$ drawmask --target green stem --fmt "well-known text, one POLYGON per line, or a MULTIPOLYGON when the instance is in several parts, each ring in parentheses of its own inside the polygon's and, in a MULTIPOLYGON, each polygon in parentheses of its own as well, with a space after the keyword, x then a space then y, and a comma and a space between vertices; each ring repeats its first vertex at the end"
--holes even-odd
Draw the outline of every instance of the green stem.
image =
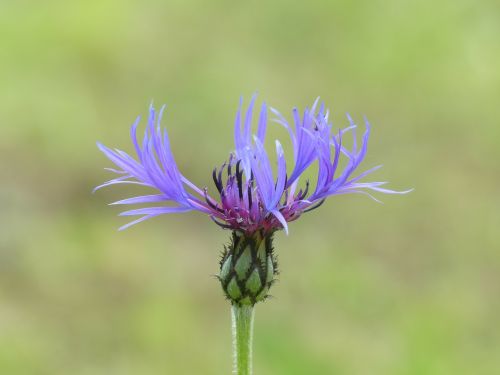
POLYGON ((253 332, 254 310, 254 306, 242 305, 243 306, 232 305, 232 326, 233 348, 233 358, 234 362, 233 373, 237 375, 252 375, 252 346, 253 332))

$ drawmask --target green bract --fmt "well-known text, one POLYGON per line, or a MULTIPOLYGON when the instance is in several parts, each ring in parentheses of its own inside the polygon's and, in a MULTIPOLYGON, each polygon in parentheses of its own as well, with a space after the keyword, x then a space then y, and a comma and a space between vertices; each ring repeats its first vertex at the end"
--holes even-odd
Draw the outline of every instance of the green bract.
POLYGON ((230 245, 226 246, 220 264, 220 268, 219 279, 226 297, 230 300, 232 304, 241 305, 253 305, 267 298, 269 290, 274 281, 274 276, 278 274, 277 267, 277 263, 273 251, 272 243, 273 233, 265 234, 260 230, 251 235, 244 234, 238 231, 233 231, 230 245))

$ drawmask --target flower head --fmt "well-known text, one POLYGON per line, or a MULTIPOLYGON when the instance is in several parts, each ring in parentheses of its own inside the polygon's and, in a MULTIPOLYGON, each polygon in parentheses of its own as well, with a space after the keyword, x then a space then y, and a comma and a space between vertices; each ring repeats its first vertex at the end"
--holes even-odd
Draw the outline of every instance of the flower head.
POLYGON ((366 128, 359 148, 356 137, 357 126, 349 115, 349 127, 336 132, 328 118, 329 114, 322 103, 318 108, 318 99, 301 113, 295 108, 292 112, 292 124, 275 109, 268 109, 265 103, 260 108, 256 133, 251 130, 256 97, 254 95, 244 114, 241 99, 236 116, 234 130, 235 149, 221 167, 213 169, 212 176, 215 189, 201 188, 195 185, 180 172, 173 156, 167 131, 160 127, 164 106, 158 113, 150 106, 148 122, 142 141, 138 142, 136 134, 140 118, 131 126, 131 136, 137 157, 133 157, 121 150, 108 148, 98 142, 99 148, 119 169, 108 169, 120 176, 101 185, 96 188, 117 184, 137 184, 154 188, 157 194, 129 198, 112 203, 118 205, 155 204, 155 207, 145 207, 122 212, 121 216, 142 216, 119 229, 124 229, 132 225, 158 215, 196 210, 206 214, 220 226, 250 236, 258 232, 265 234, 281 229, 288 231, 288 223, 322 204, 328 196, 351 193, 365 194, 375 199, 369 191, 391 194, 402 194, 407 192, 390 190, 382 187, 386 182, 360 182, 363 178, 380 167, 375 167, 353 176, 366 154, 370 127, 365 118, 366 128), (288 168, 281 143, 276 139, 275 146, 277 165, 275 169, 264 146, 268 121, 268 111, 274 115, 273 121, 284 127, 288 133, 293 150, 293 168, 288 168), (309 181, 300 181, 301 176, 314 162, 318 162, 318 171, 314 189, 310 187, 309 181), (352 148, 348 149, 343 143, 343 139, 348 132, 353 136, 352 148), (339 161, 344 156, 345 160, 341 169, 339 161))

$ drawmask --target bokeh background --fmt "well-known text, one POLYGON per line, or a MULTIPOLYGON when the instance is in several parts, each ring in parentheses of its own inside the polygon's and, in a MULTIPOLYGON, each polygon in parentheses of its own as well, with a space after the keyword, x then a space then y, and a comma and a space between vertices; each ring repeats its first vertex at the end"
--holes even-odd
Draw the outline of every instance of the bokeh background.
POLYGON ((248 100, 253 92, 288 115, 293 106, 305 107, 320 95, 331 109, 335 126, 346 126, 345 111, 358 120, 366 114, 374 127, 365 168, 384 163, 373 178, 390 181, 394 189, 416 188, 409 196, 384 196, 382 206, 363 196, 340 196, 329 200, 322 208, 292 224, 290 237, 281 233, 275 238, 281 266, 281 281, 273 289, 274 299, 256 308, 255 374, 415 375, 420 374, 489 375, 500 374, 500 167, 500 2, 491 0, 354 1, 120 1, 116 0, 54 1, 1 0, 0 5, 0 369, 1 375, 228 374, 231 370, 229 308, 214 277, 219 252, 229 235, 198 213, 159 217, 120 233, 115 230, 127 220, 116 216, 120 209, 105 204, 138 193, 133 187, 117 187, 91 194, 92 188, 110 177, 102 168, 111 165, 95 147, 96 140, 131 151, 128 128, 138 114, 145 115, 150 102, 169 105, 163 123, 169 130, 178 164, 183 172, 201 185, 210 182, 210 170, 225 159, 232 147, 232 123, 240 94, 248 100))

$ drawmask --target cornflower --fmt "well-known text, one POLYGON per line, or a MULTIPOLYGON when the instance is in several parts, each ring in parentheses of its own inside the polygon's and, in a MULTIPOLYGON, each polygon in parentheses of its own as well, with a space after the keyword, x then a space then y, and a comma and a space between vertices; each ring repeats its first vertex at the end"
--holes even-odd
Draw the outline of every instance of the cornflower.
POLYGON ((348 114, 349 127, 335 131, 323 103, 319 105, 319 99, 301 113, 296 108, 292 110, 292 124, 275 109, 262 104, 258 116, 256 133, 251 130, 256 98, 254 94, 244 114, 241 99, 236 115, 234 130, 235 149, 219 168, 214 168, 211 175, 215 188, 198 187, 180 172, 173 156, 167 131, 160 126, 165 106, 157 113, 154 107, 150 106, 147 124, 142 141, 138 141, 136 133, 140 120, 139 116, 131 127, 131 136, 137 157, 133 157, 117 148, 113 150, 99 143, 98 147, 118 168, 109 170, 120 176, 95 188, 121 184, 136 184, 156 189, 156 194, 134 197, 110 203, 116 205, 154 204, 155 206, 122 211, 121 216, 141 216, 120 228, 121 230, 148 219, 164 214, 198 211, 209 216, 218 226, 232 231, 230 244, 225 247, 220 264, 219 278, 225 295, 232 305, 234 353, 234 372, 241 375, 251 374, 251 348, 254 308, 255 303, 265 300, 278 272, 278 267, 272 244, 274 233, 282 229, 288 234, 288 223, 317 208, 330 196, 346 194, 364 194, 378 201, 371 193, 404 194, 410 191, 395 191, 383 187, 387 182, 362 182, 363 178, 381 167, 377 166, 355 175, 356 170, 366 156, 370 127, 365 117, 365 130, 359 147, 356 134, 357 126, 348 114), (274 172, 265 144, 269 111, 273 116, 273 121, 286 129, 293 149, 293 168, 288 168, 281 141, 275 140, 276 167, 274 172), (313 163, 317 163, 317 174, 314 184, 300 179, 313 163), (352 137, 352 147, 348 148, 343 140, 348 132, 352 137))

